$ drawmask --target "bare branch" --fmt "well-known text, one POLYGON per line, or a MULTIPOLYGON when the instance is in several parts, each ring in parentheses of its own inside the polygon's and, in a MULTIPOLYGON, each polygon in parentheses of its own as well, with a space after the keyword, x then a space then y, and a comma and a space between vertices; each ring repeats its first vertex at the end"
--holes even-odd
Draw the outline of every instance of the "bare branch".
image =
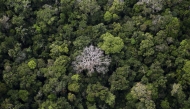
POLYGON ((111 61, 109 57, 108 56, 104 56, 103 51, 99 48, 95 47, 92 45, 88 46, 90 47, 85 47, 83 51, 80 55, 76 57, 76 61, 75 61, 72 63, 74 67, 74 70, 78 73, 82 72, 84 70, 88 70, 89 75, 90 74, 96 71, 99 73, 103 73, 104 74, 108 71, 108 67, 111 61))

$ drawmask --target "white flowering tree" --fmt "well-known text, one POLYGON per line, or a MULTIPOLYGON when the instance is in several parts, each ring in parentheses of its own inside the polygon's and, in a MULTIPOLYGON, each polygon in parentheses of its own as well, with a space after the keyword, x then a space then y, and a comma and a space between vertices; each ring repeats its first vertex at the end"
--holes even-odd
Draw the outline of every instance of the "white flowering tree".
POLYGON ((108 70, 108 67, 111 61, 109 57, 108 56, 104 56, 103 51, 99 48, 95 47, 92 45, 88 46, 90 47, 85 47, 82 53, 80 54, 82 55, 77 56, 75 61, 72 63, 75 71, 78 73, 82 72, 83 70, 87 70, 90 75, 94 72, 96 71, 96 72, 105 74, 108 70))

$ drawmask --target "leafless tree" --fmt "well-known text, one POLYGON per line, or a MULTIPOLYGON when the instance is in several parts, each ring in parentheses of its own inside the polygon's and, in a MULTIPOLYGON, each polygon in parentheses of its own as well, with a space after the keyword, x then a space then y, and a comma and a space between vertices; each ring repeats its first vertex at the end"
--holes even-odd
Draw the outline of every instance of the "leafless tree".
POLYGON ((108 67, 111 61, 109 57, 108 56, 104 56, 104 55, 103 51, 99 48, 95 47, 92 45, 88 46, 90 47, 85 47, 82 53, 80 54, 82 55, 77 56, 75 61, 72 63, 75 71, 78 73, 82 72, 83 70, 87 70, 90 75, 96 71, 96 72, 105 74, 108 70, 108 67))

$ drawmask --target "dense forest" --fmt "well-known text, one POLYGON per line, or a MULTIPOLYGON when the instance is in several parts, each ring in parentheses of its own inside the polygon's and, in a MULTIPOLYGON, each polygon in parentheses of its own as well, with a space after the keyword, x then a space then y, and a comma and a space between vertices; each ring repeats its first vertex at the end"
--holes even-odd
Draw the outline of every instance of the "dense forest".
POLYGON ((0 109, 190 109, 190 0, 0 0, 0 109))

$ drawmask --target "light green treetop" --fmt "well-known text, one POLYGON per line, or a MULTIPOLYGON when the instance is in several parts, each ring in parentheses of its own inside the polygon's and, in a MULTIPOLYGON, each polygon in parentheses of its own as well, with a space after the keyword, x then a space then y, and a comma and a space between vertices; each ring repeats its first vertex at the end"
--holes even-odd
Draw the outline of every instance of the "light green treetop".
POLYGON ((111 34, 107 32, 108 33, 106 33, 102 35, 101 36, 102 40, 103 38, 103 42, 100 42, 98 45, 101 49, 105 51, 106 54, 117 53, 119 53, 124 46, 123 40, 119 37, 115 37, 111 34))
POLYGON ((36 63, 34 60, 32 60, 28 62, 28 65, 30 69, 35 69, 37 64, 36 63))

